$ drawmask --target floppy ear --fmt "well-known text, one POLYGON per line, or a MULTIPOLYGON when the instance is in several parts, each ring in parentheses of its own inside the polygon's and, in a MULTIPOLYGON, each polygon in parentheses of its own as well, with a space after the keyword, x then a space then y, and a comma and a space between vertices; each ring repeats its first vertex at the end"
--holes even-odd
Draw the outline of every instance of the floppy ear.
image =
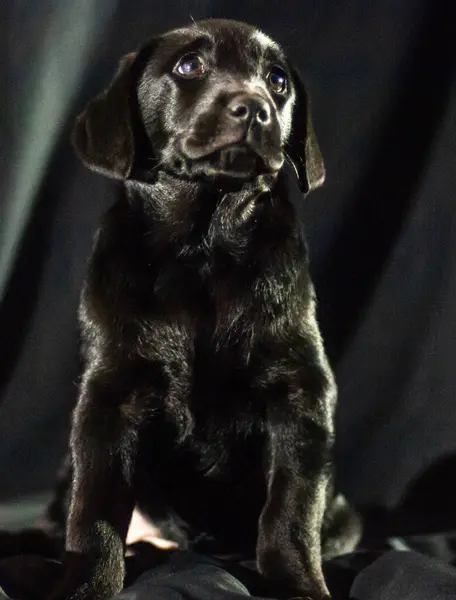
POLYGON ((296 97, 295 102, 292 119, 292 130, 285 148, 285 152, 293 166, 297 176, 302 191, 306 194, 312 190, 322 185, 325 178, 325 169, 323 160, 313 127, 309 97, 299 76, 294 69, 292 73, 296 97))
POLYGON ((118 70, 110 86, 90 102, 85 109, 77 118, 72 134, 72 141, 77 153, 87 167, 113 178, 123 179, 128 177, 133 166, 135 150, 133 127, 133 119, 130 96, 132 88, 132 66, 138 53, 129 53, 121 59, 118 70))

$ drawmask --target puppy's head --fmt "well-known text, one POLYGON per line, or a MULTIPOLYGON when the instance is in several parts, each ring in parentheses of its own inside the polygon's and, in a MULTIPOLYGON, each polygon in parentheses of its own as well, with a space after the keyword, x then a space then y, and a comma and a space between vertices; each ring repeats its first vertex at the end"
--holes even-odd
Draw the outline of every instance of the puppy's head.
POLYGON ((218 183, 227 179, 244 181, 253 179, 263 174, 277 174, 287 156, 294 167, 302 188, 306 192, 320 185, 324 179, 324 166, 312 126, 309 101, 304 86, 279 46, 264 34, 245 24, 232 21, 211 20, 175 30, 151 41, 138 52, 124 57, 110 87, 92 101, 78 118, 73 133, 73 142, 81 158, 90 168, 120 179, 150 177, 162 168, 178 177, 196 179, 209 179, 218 183))

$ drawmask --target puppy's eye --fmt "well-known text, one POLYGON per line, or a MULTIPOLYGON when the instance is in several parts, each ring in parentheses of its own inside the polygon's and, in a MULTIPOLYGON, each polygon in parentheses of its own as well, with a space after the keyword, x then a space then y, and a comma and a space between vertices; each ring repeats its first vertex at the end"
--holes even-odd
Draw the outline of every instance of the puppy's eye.
POLYGON ((274 92, 278 94, 284 94, 287 90, 288 84, 287 77, 283 70, 275 66, 271 71, 268 76, 268 81, 269 85, 274 92))
POLYGON ((201 57, 196 54, 188 54, 181 58, 174 69, 175 72, 181 76, 188 78, 194 78, 199 77, 205 73, 205 65, 201 57))

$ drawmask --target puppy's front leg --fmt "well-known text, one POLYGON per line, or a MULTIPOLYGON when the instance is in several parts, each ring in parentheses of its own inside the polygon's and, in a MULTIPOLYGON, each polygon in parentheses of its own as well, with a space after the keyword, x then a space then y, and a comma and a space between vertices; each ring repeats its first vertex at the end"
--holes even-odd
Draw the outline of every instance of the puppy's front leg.
POLYGON ((83 386, 80 399, 74 414, 71 441, 72 456, 74 472, 71 501, 67 527, 65 576, 51 596, 52 600, 100 600, 109 598, 122 589, 125 574, 124 545, 133 508, 132 479, 135 462, 138 416, 121 379, 110 373, 93 375, 87 378, 83 386))
POLYGON ((296 408, 296 397, 293 402, 285 402, 269 412, 268 434, 269 440, 269 473, 267 501, 260 517, 257 556, 259 570, 269 578, 279 582, 295 596, 321 600, 330 598, 322 571, 321 530, 325 510, 329 471, 328 467, 331 447, 331 436, 324 418, 325 409, 320 400, 320 408, 302 412, 296 408))

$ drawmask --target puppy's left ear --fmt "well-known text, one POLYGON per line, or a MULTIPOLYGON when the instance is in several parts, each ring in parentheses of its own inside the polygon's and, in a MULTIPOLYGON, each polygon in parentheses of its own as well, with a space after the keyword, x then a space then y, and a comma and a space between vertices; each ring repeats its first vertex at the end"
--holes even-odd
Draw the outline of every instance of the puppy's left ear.
POLYGON ((293 83, 296 96, 292 119, 292 129, 285 148, 285 152, 295 170, 301 189, 305 194, 322 185, 325 179, 325 168, 323 158, 314 131, 311 112, 310 100, 299 75, 296 71, 292 70, 293 83))
POLYGON ((85 109, 77 118, 72 134, 72 142, 78 154, 86 166, 107 176, 118 179, 127 178, 131 171, 134 160, 135 148, 130 95, 133 89, 132 74, 132 67, 138 53, 130 53, 122 58, 117 72, 109 87, 90 102, 85 109))

